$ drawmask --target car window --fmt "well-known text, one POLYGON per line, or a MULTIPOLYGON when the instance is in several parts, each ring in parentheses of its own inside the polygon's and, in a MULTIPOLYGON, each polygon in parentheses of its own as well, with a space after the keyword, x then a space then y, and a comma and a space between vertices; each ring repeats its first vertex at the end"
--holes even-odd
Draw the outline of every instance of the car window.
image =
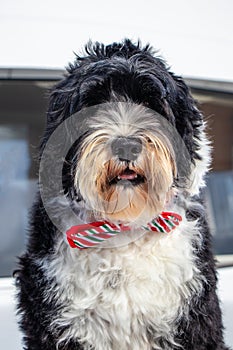
MULTIPOLYGON (((226 254, 233 254, 233 98, 232 100, 233 93, 228 91, 222 92, 210 91, 206 90, 200 91, 193 91, 200 104, 200 107, 204 114, 207 125, 207 132, 213 148, 211 170, 207 177, 207 187, 205 191, 205 196, 209 225, 213 234, 214 248, 215 253, 219 255, 226 254)), ((233 255, 231 259, 231 264, 233 264, 233 255)), ((218 87, 221 88, 221 83, 218 87)))
MULTIPOLYGON (((1 100, 0 117, 0 234, 0 276, 10 276, 16 265, 17 258, 24 249, 27 237, 29 211, 36 193, 38 172, 37 151, 44 127, 47 105, 48 88, 52 85, 51 81, 28 80, 6 80, 0 82, 0 96, 1 100)), ((214 241, 214 250, 216 254, 233 254, 233 170, 232 166, 233 160, 232 132, 233 122, 233 111, 232 94, 213 92, 206 89, 193 88, 194 95, 199 102, 208 124, 208 132, 214 148, 212 170, 207 179, 207 187, 205 195, 208 218, 214 241)))
POLYGON ((216 253, 221 254, 233 254, 233 175, 232 171, 223 171, 221 172, 213 172, 209 174, 207 182, 208 186, 207 185, 206 193, 208 202, 209 218, 209 225, 210 225, 214 240, 216 253))
POLYGON ((44 126, 46 105, 46 91, 48 87, 35 81, 2 81, 0 84, 0 157, 0 256, 0 276, 10 276, 16 265, 17 256, 19 256, 24 249, 27 237, 28 220, 29 210, 33 202, 37 185, 37 175, 38 171, 37 154, 38 144, 42 134, 44 126))

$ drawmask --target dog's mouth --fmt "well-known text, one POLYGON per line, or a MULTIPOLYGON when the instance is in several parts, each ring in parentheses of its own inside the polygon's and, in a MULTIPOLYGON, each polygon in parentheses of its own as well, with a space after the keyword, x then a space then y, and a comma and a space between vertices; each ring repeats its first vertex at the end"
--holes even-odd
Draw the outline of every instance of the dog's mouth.
POLYGON ((109 184, 112 185, 122 185, 126 186, 131 184, 132 185, 134 186, 139 185, 145 182, 145 177, 141 174, 140 174, 133 170, 127 167, 126 169, 119 173, 119 174, 109 181, 109 184))

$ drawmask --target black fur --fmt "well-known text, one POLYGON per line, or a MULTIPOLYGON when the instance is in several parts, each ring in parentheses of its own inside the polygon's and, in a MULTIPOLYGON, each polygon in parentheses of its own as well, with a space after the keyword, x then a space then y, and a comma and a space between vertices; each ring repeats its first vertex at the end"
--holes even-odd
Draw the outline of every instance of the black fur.
MULTIPOLYGON (((150 47, 141 48, 139 44, 135 45, 126 39, 123 43, 106 46, 98 43, 86 45, 86 57, 76 57, 76 62, 68 67, 66 76, 52 89, 47 118, 47 126, 41 146, 41 154, 49 137, 59 124, 71 115, 85 107, 111 101, 112 92, 137 104, 142 104, 161 114, 175 126, 187 146, 192 162, 199 158, 197 153, 198 145, 193 142, 193 136, 198 137, 198 128, 202 123, 202 115, 198 110, 184 81, 169 71, 164 61, 160 58, 156 57, 150 47)), ((20 326, 24 333, 24 350, 55 350, 60 330, 55 334, 51 334, 49 325, 58 313, 61 306, 54 296, 54 302, 47 303, 43 296, 44 289, 52 282, 45 277, 41 268, 36 264, 37 259, 44 259, 53 253, 53 248, 58 234, 56 229, 45 211, 39 194, 32 210, 28 244, 26 252, 20 259, 19 268, 17 272, 17 285, 19 292, 18 311, 21 315, 20 326)), ((211 239, 204 212, 195 204, 201 200, 197 198, 187 212, 188 220, 198 219, 203 231, 203 245, 201 250, 196 249, 199 256, 199 267, 208 282, 205 286, 202 295, 193 300, 188 321, 184 318, 180 320, 176 341, 185 350, 227 350, 223 340, 221 314, 216 293, 216 280, 215 264, 212 253, 211 239)), ((70 175, 70 168, 67 164, 63 169, 64 175, 64 189, 71 194, 72 181, 70 175)), ((76 342, 63 345, 62 350, 76 350, 83 348, 76 342)), ((153 330, 148 330, 148 337, 153 336, 153 330)), ((73 154, 68 157, 68 163, 72 160, 73 154)), ((165 341, 161 338, 161 350, 165 341)))

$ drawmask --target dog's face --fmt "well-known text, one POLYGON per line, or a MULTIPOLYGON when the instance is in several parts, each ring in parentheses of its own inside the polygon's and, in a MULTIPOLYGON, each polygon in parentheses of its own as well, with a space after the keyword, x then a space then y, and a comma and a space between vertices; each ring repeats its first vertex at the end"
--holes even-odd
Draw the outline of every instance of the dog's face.
POLYGON ((75 186, 88 206, 95 212, 95 216, 113 221, 141 223, 147 222, 160 213, 171 196, 173 183, 176 176, 176 165, 175 152, 172 144, 168 137, 165 127, 160 121, 161 117, 148 108, 128 102, 105 103, 98 108, 97 114, 88 121, 89 135, 85 137, 81 145, 81 151, 77 162, 75 174, 75 186))
POLYGON ((63 172, 64 191, 77 205, 80 210, 91 212, 93 217, 111 221, 143 225, 156 216, 170 204, 178 190, 192 195, 198 193, 200 187, 204 184, 203 177, 209 164, 209 150, 203 130, 203 117, 196 107, 187 87, 182 79, 169 72, 163 61, 153 55, 148 47, 141 49, 126 40, 122 45, 113 44, 107 47, 97 45, 88 49, 88 57, 78 58, 76 63, 68 69, 69 75, 55 87, 51 96, 48 117, 48 126, 42 146, 42 152, 53 131, 73 115, 77 114, 77 124, 74 128, 79 129, 79 112, 90 109, 85 122, 86 128, 67 157, 63 172), (93 106, 97 107, 93 112, 93 106))

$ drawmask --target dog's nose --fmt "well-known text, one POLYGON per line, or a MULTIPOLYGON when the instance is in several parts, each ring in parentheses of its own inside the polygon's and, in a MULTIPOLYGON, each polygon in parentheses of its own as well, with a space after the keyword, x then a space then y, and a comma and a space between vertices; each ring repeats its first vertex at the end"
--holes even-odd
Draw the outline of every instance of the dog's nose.
POLYGON ((134 137, 119 137, 113 141, 111 145, 113 156, 118 156, 119 160, 124 161, 135 161, 142 150, 142 145, 141 140, 134 137))

